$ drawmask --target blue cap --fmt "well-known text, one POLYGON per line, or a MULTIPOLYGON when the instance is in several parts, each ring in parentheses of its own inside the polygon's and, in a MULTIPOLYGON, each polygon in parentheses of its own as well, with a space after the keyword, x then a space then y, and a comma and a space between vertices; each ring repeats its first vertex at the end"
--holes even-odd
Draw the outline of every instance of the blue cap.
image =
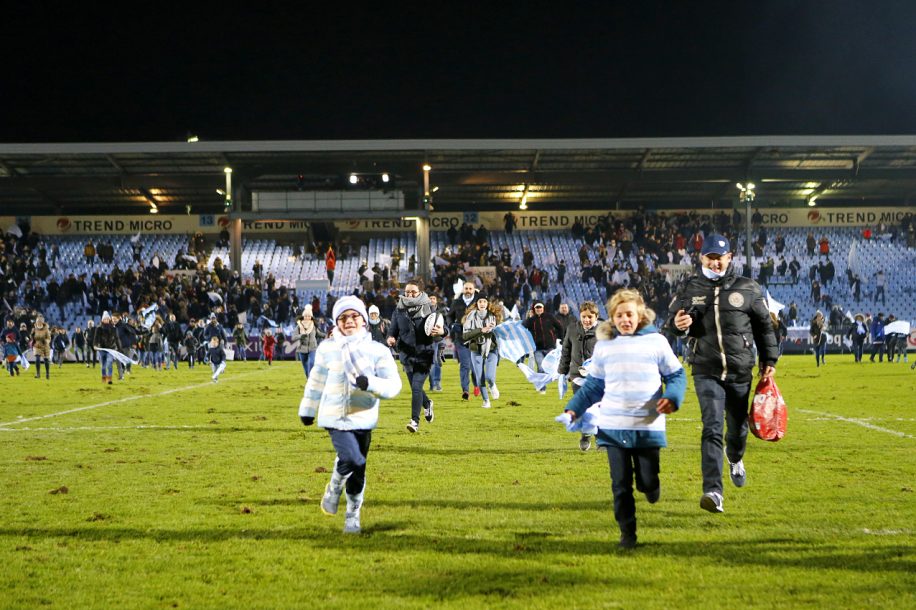
POLYGON ((730 245, 727 238, 718 234, 709 234, 704 240, 701 251, 701 255, 706 255, 715 254, 720 256, 729 253, 730 249, 730 245))

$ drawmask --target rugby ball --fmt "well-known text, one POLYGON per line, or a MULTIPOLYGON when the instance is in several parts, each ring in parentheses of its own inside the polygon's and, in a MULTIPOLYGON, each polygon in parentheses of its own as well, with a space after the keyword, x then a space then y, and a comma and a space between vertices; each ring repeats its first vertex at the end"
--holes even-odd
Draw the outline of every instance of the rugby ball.
POLYGON ((442 328, 444 333, 445 325, 445 321, 444 317, 441 313, 435 312, 427 316, 424 322, 424 331, 427 336, 431 336, 434 327, 438 326, 442 328))

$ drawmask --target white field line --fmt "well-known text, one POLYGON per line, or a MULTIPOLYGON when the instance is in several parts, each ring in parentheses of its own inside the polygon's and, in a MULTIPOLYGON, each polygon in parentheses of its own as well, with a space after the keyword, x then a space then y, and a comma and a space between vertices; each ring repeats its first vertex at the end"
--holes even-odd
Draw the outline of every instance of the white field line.
MULTIPOLYGON (((129 396, 124 398, 66 410, 54 413, 28 418, 21 418, 13 421, 5 422, 0 422, 0 429, 5 428, 7 426, 20 424, 38 420, 56 417, 78 412, 100 408, 106 406, 150 398, 154 398, 171 394, 204 387, 208 387, 213 385, 212 381, 178 388, 175 388, 154 394, 129 396)), ((255 371, 250 373, 235 376, 233 379, 258 373, 263 371, 255 371)))
POLYGON ((836 421, 841 421, 861 426, 866 428, 904 438, 914 438, 914 436, 906 433, 878 426, 861 419, 849 418, 830 413, 803 409, 796 409, 800 412, 836 421))
POLYGON ((135 426, 85 426, 63 427, 34 427, 8 428, 0 427, 0 433, 7 432, 69 432, 92 431, 133 430, 166 430, 207 429, 211 426, 191 425, 174 425, 170 426, 160 425, 139 425, 135 426))

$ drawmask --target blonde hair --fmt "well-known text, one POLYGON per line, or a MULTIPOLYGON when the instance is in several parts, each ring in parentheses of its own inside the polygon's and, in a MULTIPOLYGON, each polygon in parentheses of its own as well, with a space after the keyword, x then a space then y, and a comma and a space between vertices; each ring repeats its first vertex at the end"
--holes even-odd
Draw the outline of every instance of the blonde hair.
POLYGON ((587 301, 580 302, 579 309, 580 314, 587 311, 592 313, 597 316, 599 312, 597 304, 591 301, 587 301))
POLYGON ((637 331, 653 323, 656 316, 654 311, 646 306, 645 302, 641 294, 637 290, 629 289, 620 289, 609 299, 606 305, 609 317, 612 322, 616 308, 622 304, 631 302, 636 304, 639 317, 639 322, 637 326, 637 331))

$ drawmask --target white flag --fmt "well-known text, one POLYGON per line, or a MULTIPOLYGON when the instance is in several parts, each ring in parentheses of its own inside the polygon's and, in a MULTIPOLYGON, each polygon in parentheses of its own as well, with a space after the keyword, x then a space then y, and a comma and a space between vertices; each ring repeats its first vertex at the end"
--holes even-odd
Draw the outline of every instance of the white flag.
POLYGON ((768 288, 766 291, 766 301, 768 310, 772 313, 778 315, 781 310, 785 308, 785 305, 782 304, 773 299, 769 292, 768 288))

